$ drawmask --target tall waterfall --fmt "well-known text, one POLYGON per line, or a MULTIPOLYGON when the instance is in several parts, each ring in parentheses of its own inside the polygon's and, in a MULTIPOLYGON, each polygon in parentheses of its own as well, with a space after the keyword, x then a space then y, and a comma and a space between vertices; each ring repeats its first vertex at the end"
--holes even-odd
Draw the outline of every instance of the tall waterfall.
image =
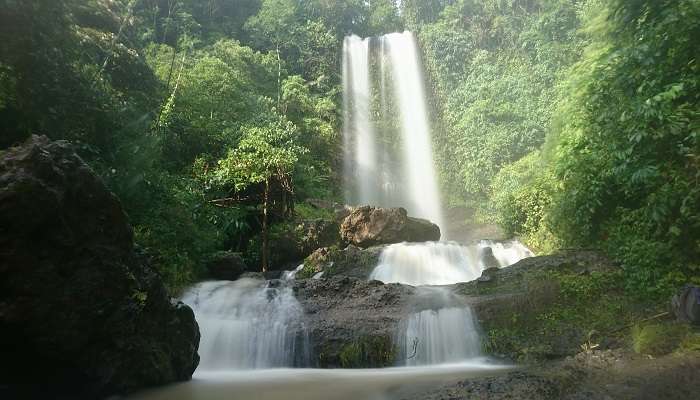
POLYGON ((277 282, 279 287, 270 287, 270 283, 251 279, 241 279, 233 282, 227 281, 204 282, 194 286, 185 293, 181 300, 193 309, 200 328, 201 336, 199 351, 201 358, 199 370, 210 371, 215 370, 271 368, 276 367, 292 367, 306 362, 308 347, 307 338, 301 325, 303 310, 293 294, 291 288, 285 287, 283 282, 277 282))
POLYGON ((419 53, 414 35, 410 32, 387 34, 375 39, 362 39, 356 36, 350 36, 345 38, 343 54, 344 118, 345 169, 344 174, 348 203, 405 207, 412 215, 430 220, 441 226, 443 219, 433 159, 431 139, 419 53))

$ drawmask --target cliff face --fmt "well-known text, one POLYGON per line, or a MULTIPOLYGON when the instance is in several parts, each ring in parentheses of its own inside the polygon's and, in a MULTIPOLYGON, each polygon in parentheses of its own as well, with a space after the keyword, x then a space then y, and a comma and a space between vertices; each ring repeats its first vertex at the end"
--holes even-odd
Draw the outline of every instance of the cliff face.
POLYGON ((0 393, 18 394, 30 387, 33 395, 96 397, 129 392, 142 387, 189 379, 198 364, 199 330, 190 307, 171 301, 158 275, 135 251, 130 226, 120 203, 99 178, 76 154, 67 142, 52 142, 45 137, 34 136, 23 145, 4 152, 0 157, 0 326, 4 339, 3 361, 0 365, 0 393))

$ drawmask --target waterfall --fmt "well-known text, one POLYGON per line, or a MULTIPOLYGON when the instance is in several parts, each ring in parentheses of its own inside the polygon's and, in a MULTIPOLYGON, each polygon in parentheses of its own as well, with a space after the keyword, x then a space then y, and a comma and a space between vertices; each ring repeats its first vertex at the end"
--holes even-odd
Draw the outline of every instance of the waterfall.
POLYGON ((504 267, 534 254, 517 241, 499 242, 484 240, 476 244, 466 246, 451 242, 402 243, 388 246, 381 252, 379 263, 370 275, 370 279, 375 279, 387 283, 400 283, 418 286, 417 304, 419 311, 409 315, 399 329, 397 342, 406 364, 411 366, 449 363, 461 361, 481 355, 481 347, 476 320, 471 309, 447 289, 427 285, 445 285, 475 280, 480 276, 483 270, 489 267, 504 267))
POLYGON ((378 177, 376 147, 376 141, 370 117, 370 89, 369 52, 370 38, 362 39, 354 35, 345 38, 344 42, 343 63, 344 122, 344 142, 346 154, 346 175, 357 174, 356 199, 349 198, 349 203, 354 200, 373 204, 379 201, 377 188, 378 177))
POLYGON ((343 50, 344 127, 343 133, 345 149, 344 176, 348 203, 403 207, 412 215, 430 220, 442 227, 443 219, 433 159, 430 128, 428 118, 419 53, 414 35, 409 32, 388 34, 373 40, 380 45, 372 46, 372 38, 362 39, 354 35, 345 38, 343 50), (395 136, 394 126, 398 127, 400 134, 395 136))
POLYGON ((449 307, 436 310, 424 310, 411 315, 405 323, 399 342, 401 346, 407 366, 461 362, 466 359, 475 357, 480 355, 480 340, 475 320, 469 307, 449 307))
POLYGON ((307 358, 308 340, 302 325, 303 309, 293 295, 292 290, 281 281, 266 282, 252 279, 241 279, 233 282, 227 281, 203 282, 192 287, 184 294, 182 301, 192 307, 200 327, 201 337, 199 351, 201 358, 199 370, 209 371, 216 370, 268 368, 279 367, 289 367, 305 363, 307 358))
POLYGON ((378 280, 387 283, 401 283, 415 286, 430 285, 446 285, 461 282, 466 282, 478 279, 483 270, 491 266, 504 267, 513 264, 521 259, 533 256, 532 252, 517 241, 499 242, 484 240, 474 245, 461 245, 455 242, 402 243, 391 245, 385 248, 380 255, 379 263, 370 274, 370 279, 378 280), (491 265, 485 255, 489 253, 488 248, 499 265, 491 265))

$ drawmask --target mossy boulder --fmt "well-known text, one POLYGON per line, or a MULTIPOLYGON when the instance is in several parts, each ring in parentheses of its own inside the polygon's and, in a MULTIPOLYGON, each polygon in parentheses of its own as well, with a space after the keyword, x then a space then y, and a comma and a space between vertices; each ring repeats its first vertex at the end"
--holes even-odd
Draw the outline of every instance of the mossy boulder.
POLYGON ((353 245, 348 245, 345 249, 341 249, 335 246, 331 247, 326 247, 318 249, 304 260, 304 267, 299 275, 298 273, 297 278, 309 278, 322 271, 325 278, 339 275, 362 279, 367 279, 374 268, 378 264, 381 252, 387 246, 376 246, 365 249, 359 248, 353 245))
POLYGON ((536 361, 566 357, 575 354, 588 346, 605 346, 624 339, 624 334, 608 334, 634 321, 640 311, 635 308, 624 292, 620 269, 603 256, 593 251, 570 251, 553 255, 528 258, 506 268, 488 270, 488 278, 456 285, 455 292, 468 298, 474 308, 484 332, 484 347, 488 353, 518 361, 536 361))

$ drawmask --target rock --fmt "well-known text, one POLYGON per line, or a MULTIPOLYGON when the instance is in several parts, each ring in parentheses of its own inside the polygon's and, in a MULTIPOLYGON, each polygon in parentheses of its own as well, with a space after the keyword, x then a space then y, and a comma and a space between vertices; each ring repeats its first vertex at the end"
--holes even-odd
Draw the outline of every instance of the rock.
POLYGON ((521 362, 528 362, 561 358, 576 354, 590 339, 592 319, 604 322, 596 329, 612 331, 619 327, 620 314, 610 311, 610 303, 619 301, 615 292, 607 292, 623 289, 615 286, 595 286, 599 280, 617 282, 618 267, 601 255, 593 251, 566 251, 553 255, 526 258, 511 266, 503 268, 488 268, 477 281, 452 285, 455 293, 467 297, 483 330, 484 340, 491 355, 502 357, 521 362), (571 285, 573 281, 580 287, 591 288, 579 293, 564 292, 561 285, 571 285), (568 318, 553 318, 552 315, 563 315, 568 318), (581 270, 590 271, 585 275, 581 275, 581 270), (599 292, 590 292, 597 287, 599 292), (541 328, 546 320, 546 329, 541 328))
POLYGON ((500 268, 496 267, 491 267, 484 270, 481 275, 477 280, 478 283, 485 283, 494 281, 497 275, 497 273, 500 268))
POLYGON ((690 285, 686 285, 675 295, 673 297, 671 302, 672 306, 672 310, 674 314, 679 320, 698 325, 700 325, 700 287, 690 285))
POLYGON ((361 279, 367 279, 372 271, 378 264, 381 252, 386 246, 376 246, 365 249, 362 249, 351 244, 342 250, 335 247, 328 248, 326 247, 318 249, 304 260, 304 267, 301 274, 298 274, 297 278, 311 278, 315 273, 324 272, 324 278, 341 275, 361 279))
POLYGON ((349 215, 342 222, 340 228, 340 235, 344 241, 364 248, 376 245, 408 242, 438 241, 440 237, 440 230, 438 226, 426 220, 408 217, 405 208, 380 208, 369 206, 361 206, 353 209, 349 215))
POLYGON ((228 251, 220 251, 211 256, 211 258, 207 261, 206 266, 209 278, 216 280, 236 280, 249 269, 239 253, 228 251))
POLYGON ((17 392, 26 387, 47 395, 42 398, 98 398, 131 392, 139 388, 190 379, 198 363, 199 330, 191 309, 181 303, 172 303, 158 275, 134 249, 132 231, 119 201, 65 141, 52 142, 46 137, 33 136, 24 145, 4 151, 0 158, 0 323, 5 348, 0 366, 0 398, 6 390, 17 392))
POLYGON ((491 247, 483 247, 480 252, 480 258, 484 268, 499 268, 500 264, 494 255, 491 247))
POLYGON ((272 234, 270 240, 270 256, 271 260, 270 265, 270 269, 288 269, 288 267, 298 265, 305 258, 318 248, 325 247, 336 246, 340 243, 339 226, 335 221, 320 219, 314 220, 303 220, 287 226, 279 231, 272 234))
POLYGON ((238 279, 250 279, 261 280, 265 280, 265 274, 261 272, 248 272, 241 274, 238 279))
POLYGON ((401 320, 414 309, 414 296, 415 288, 398 284, 385 285, 375 281, 345 277, 333 277, 326 280, 299 280, 294 282, 294 292, 305 311, 305 321, 313 347, 312 356, 312 366, 325 368, 346 367, 382 367, 395 365, 397 360, 396 337, 401 320))

